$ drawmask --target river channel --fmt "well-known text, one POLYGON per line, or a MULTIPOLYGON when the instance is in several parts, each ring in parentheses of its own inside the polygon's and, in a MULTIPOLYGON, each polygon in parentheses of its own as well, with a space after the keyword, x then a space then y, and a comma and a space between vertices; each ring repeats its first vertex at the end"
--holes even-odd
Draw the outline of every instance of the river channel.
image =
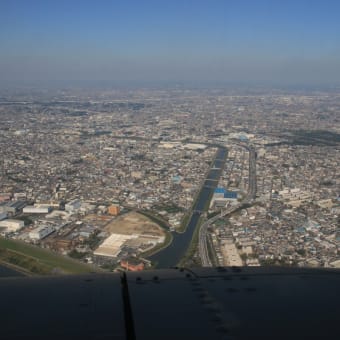
POLYGON ((24 276, 23 274, 13 269, 8 267, 1 264, 0 267, 0 278, 5 277, 11 277, 24 276))
POLYGON ((173 239, 171 245, 148 258, 155 264, 157 268, 169 268, 177 265, 186 252, 189 246, 201 214, 205 207, 207 202, 212 196, 213 193, 216 188, 224 166, 227 155, 227 149, 225 148, 219 147, 217 151, 216 156, 212 166, 209 171, 196 202, 192 210, 193 212, 186 229, 184 233, 173 233, 173 239))

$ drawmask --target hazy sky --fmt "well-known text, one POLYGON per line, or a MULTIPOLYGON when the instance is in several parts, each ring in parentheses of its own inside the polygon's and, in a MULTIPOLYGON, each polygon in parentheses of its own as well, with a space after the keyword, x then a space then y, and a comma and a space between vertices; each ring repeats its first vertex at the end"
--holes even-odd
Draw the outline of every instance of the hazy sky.
POLYGON ((0 0, 0 80, 1 84, 40 83, 91 81, 103 81, 117 83, 151 82, 170 83, 180 82, 197 84, 220 83, 331 84, 340 82, 340 0, 333 0, 182 0, 78 0, 0 0))

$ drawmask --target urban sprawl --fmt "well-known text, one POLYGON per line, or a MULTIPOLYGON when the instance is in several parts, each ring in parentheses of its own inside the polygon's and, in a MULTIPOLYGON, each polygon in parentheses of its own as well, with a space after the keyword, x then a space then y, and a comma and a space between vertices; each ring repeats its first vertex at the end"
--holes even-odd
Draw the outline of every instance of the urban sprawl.
POLYGON ((194 233, 187 253, 182 256, 185 265, 243 266, 278 265, 340 267, 340 94, 336 92, 291 93, 276 90, 268 92, 173 88, 169 89, 97 90, 22 90, 2 91, 0 98, 0 234, 4 237, 28 243, 108 269, 142 270, 155 264, 148 258, 176 240, 173 235, 185 232, 191 216, 196 213, 200 216, 196 227, 201 232, 194 233), (207 199, 206 206, 201 212, 193 211, 220 147, 228 151, 212 193, 207 199))

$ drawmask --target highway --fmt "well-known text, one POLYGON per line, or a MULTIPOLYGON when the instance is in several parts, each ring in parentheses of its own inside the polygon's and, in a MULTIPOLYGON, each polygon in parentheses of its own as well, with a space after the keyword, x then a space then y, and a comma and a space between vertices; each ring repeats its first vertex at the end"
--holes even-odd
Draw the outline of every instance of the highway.
POLYGON ((208 229, 210 225, 211 225, 220 218, 225 216, 244 206, 248 205, 252 203, 256 197, 256 186, 257 188, 256 179, 256 152, 254 146, 247 146, 242 144, 238 144, 247 149, 249 153, 249 182, 247 194, 242 202, 234 206, 227 206, 221 210, 221 213, 204 222, 200 228, 199 233, 199 254, 203 267, 212 267, 213 265, 210 258, 208 248, 208 229))

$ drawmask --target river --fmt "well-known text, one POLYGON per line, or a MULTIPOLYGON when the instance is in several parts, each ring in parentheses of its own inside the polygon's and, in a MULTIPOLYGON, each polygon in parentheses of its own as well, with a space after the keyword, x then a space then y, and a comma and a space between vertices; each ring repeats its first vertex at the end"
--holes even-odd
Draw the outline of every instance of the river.
POLYGON ((23 276, 25 275, 21 273, 3 265, 0 265, 0 278, 7 277, 12 277, 23 276))
POLYGON ((190 219, 185 232, 183 233, 173 233, 173 239, 170 245, 149 258, 154 264, 155 262, 157 268, 169 268, 177 265, 186 252, 189 246, 201 214, 200 212, 204 210, 205 205, 212 195, 217 186, 227 155, 227 149, 225 148, 219 147, 216 154, 216 157, 211 168, 208 173, 201 191, 193 209, 193 213, 190 219))

